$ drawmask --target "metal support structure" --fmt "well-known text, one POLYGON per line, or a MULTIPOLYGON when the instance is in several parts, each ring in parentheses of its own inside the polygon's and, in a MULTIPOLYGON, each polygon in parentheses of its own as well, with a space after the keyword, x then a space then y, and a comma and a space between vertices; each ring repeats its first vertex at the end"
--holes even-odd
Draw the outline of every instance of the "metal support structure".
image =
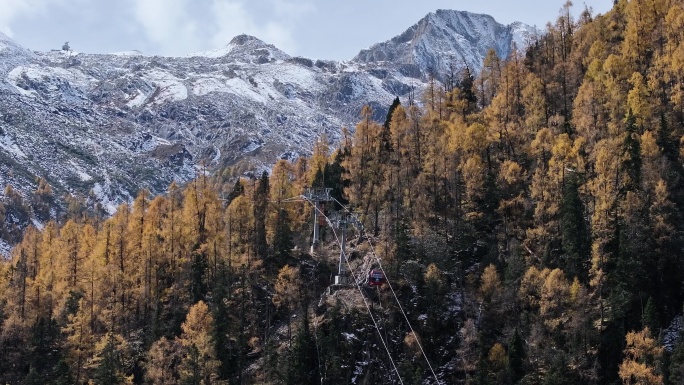
POLYGON ((341 234, 340 235, 340 242, 341 246, 339 263, 338 268, 338 273, 335 277, 334 285, 347 285, 349 282, 346 268, 347 264, 346 249, 346 234, 350 225, 359 228, 360 224, 354 215, 347 213, 337 213, 334 223, 341 234))
POLYGON ((319 202, 329 202, 335 200, 330 195, 332 188, 309 188, 304 195, 306 199, 314 203, 314 225, 313 238, 311 248, 311 253, 313 254, 317 248, 320 241, 320 230, 318 222, 320 206, 319 208, 319 202))

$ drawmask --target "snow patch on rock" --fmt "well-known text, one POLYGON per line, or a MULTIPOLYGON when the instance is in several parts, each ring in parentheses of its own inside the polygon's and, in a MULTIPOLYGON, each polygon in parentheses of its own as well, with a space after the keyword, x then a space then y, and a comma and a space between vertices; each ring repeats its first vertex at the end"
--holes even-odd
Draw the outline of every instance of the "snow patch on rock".
POLYGON ((7 260, 10 258, 10 255, 12 247, 4 240, 0 238, 0 257, 1 257, 7 260))
POLYGON ((144 79, 156 84, 157 88, 151 98, 150 102, 157 105, 169 102, 180 101, 187 99, 188 95, 188 91, 182 80, 167 72, 155 69, 147 72, 144 77, 144 79))
POLYGON ((23 158, 27 158, 26 154, 22 151, 9 135, 0 136, 0 147, 9 153, 16 157, 23 158))

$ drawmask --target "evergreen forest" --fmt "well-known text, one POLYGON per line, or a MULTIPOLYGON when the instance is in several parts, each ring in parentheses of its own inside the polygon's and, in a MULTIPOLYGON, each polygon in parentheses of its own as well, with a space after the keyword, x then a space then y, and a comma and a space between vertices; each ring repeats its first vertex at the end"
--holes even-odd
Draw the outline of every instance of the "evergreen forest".
MULTIPOLYGON (((588 9, 575 18, 567 1, 557 18, 526 49, 502 60, 491 50, 478 74, 456 62, 449 73, 432 74, 426 90, 404 101, 394 100, 384 121, 374 121, 372 108, 365 106, 354 129, 342 129, 342 141, 331 144, 325 136, 317 138, 310 157, 278 161, 268 171, 248 177, 233 169, 209 170, 187 185, 171 185, 162 197, 141 191, 133 202, 122 204, 110 218, 72 198, 64 215, 24 228, 2 226, 1 231, 16 242, 9 259, 0 261, 0 384, 527 384, 684 384, 684 0, 616 0, 611 12, 596 16, 588 9), (338 269, 340 231, 332 228, 334 213, 348 210, 361 222, 346 233, 350 286, 331 286, 338 269), (321 205, 321 244, 311 253, 314 205, 300 197, 312 188, 328 188, 334 200, 321 205), (387 283, 373 288, 362 282, 370 270, 383 268, 387 283)), ((50 186, 43 181, 30 202, 7 186, 0 212, 0 223, 9 212, 49 219, 50 186)))

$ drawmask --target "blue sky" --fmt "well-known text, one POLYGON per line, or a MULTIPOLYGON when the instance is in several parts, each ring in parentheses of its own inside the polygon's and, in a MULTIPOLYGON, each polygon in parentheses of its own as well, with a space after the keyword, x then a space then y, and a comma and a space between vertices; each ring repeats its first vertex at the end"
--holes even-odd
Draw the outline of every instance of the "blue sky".
MULTIPOLYGON (((344 0, 340 1, 320 0, 0 0, 0 30, 25 47, 41 51, 60 48, 64 41, 69 41, 72 48, 77 51, 93 53, 106 53, 137 49, 149 55, 178 56, 225 46, 236 34, 247 33, 275 45, 290 54, 314 58, 343 60, 352 58, 359 50, 399 34, 430 12, 440 9, 452 9, 489 14, 503 24, 519 21, 543 28, 547 22, 556 20, 564 1, 546 0, 521 1, 499 0, 468 1, 464 0, 344 0)), ((594 14, 607 12, 612 6, 613 0, 588 0, 571 7, 577 16, 585 6, 592 8, 594 14)))

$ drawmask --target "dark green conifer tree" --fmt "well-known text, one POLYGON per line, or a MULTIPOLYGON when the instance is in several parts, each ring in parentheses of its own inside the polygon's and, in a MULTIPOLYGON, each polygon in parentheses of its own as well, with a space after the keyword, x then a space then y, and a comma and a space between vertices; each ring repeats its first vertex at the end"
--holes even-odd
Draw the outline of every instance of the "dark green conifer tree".
POLYGON ((320 384, 320 377, 318 371, 317 356, 317 352, 314 339, 309 327, 309 322, 306 310, 302 318, 302 326, 296 336, 288 357, 288 366, 286 384, 291 385, 315 385, 320 384))
POLYGON ((514 384, 518 382, 524 375, 524 366, 525 358, 524 343, 517 328, 516 328, 514 333, 510 340, 508 348, 508 362, 511 379, 514 384))
POLYGON ((580 378, 568 368, 567 360, 563 354, 558 352, 558 356, 553 358, 550 369, 549 370, 544 377, 542 385, 572 385, 580 383, 580 378))
POLYGON ((32 366, 28 374, 25 378, 23 382, 23 385, 42 385, 46 382, 45 381, 38 373, 35 367, 32 366))
POLYGON ((561 216, 560 220, 562 241, 562 246, 565 257, 561 265, 565 273, 570 277, 577 277, 582 283, 587 281, 588 264, 590 257, 590 241, 588 227, 585 217, 585 208, 579 194, 580 183, 578 174, 573 172, 566 177, 561 204, 561 216))
POLYGON ((264 171, 257 185, 254 195, 254 208, 253 210, 255 223, 254 240, 254 249, 257 257, 264 259, 267 257, 268 250, 268 246, 266 238, 266 221, 270 190, 269 183, 268 173, 264 171))
POLYGON ((108 385, 123 384, 125 379, 122 374, 122 370, 125 358, 122 352, 118 349, 116 340, 114 334, 109 333, 106 344, 98 356, 98 360, 93 372, 93 379, 95 384, 100 385, 108 385))
POLYGON ((657 336, 659 332, 660 328, 660 317, 658 309, 652 296, 650 296, 647 301, 643 311, 642 320, 642 324, 644 328, 648 327, 653 335, 657 336))
POLYGON ((277 261, 276 271, 286 264, 287 259, 290 257, 290 253, 294 246, 292 232, 290 226, 290 222, 287 211, 281 207, 277 213, 274 238, 272 242, 273 252, 278 262, 277 261))
POLYGON ((622 164, 622 169, 627 177, 625 184, 625 191, 635 191, 639 190, 641 182, 641 170, 642 164, 640 144, 638 136, 639 135, 635 117, 630 109, 627 115, 626 120, 625 134, 623 144, 623 150, 624 160, 622 164))
POLYGON ((229 306, 231 294, 231 273, 228 267, 222 264, 219 268, 213 282, 212 297, 214 300, 213 312, 214 322, 213 339, 215 343, 216 355, 221 362, 220 369, 220 377, 223 379, 228 379, 235 375, 236 366, 236 362, 235 352, 230 347, 229 335, 231 334, 234 319, 231 315, 231 310, 229 306))
POLYGON ((61 359, 55 368, 53 375, 51 376, 52 380, 51 384, 56 385, 72 385, 74 382, 73 378, 72 378, 69 366, 66 361, 61 359))
POLYGON ((389 108, 382 129, 380 136, 380 156, 381 162, 388 159, 386 155, 393 151, 392 141, 390 127, 392 116, 397 107, 401 105, 399 98, 400 97, 396 97, 389 108))
POLYGON ((244 187, 241 182, 240 178, 238 178, 235 183, 232 190, 226 198, 225 206, 229 206, 232 201, 239 196, 243 195, 244 193, 244 187))
POLYGON ((204 300, 207 293, 208 288, 206 280, 206 273, 208 266, 207 258, 204 252, 198 249, 198 250, 193 251, 190 269, 191 278, 190 283, 190 290, 192 297, 194 303, 200 300, 204 300))
POLYGON ((347 185, 343 177, 345 171, 342 165, 346 155, 345 155, 344 151, 337 151, 332 162, 326 164, 324 173, 325 187, 333 188, 329 194, 343 204, 348 204, 348 201, 344 197, 344 189, 347 185))
POLYGON ((474 87, 475 79, 467 64, 461 72, 461 77, 456 86, 459 91, 459 99, 464 102, 464 107, 462 111, 462 117, 465 119, 467 115, 476 112, 477 108, 477 98, 474 87))
POLYGON ((318 169, 315 174, 314 177, 313 181, 311 183, 311 187, 315 188, 319 187, 323 187, 325 182, 324 177, 324 170, 318 169))

